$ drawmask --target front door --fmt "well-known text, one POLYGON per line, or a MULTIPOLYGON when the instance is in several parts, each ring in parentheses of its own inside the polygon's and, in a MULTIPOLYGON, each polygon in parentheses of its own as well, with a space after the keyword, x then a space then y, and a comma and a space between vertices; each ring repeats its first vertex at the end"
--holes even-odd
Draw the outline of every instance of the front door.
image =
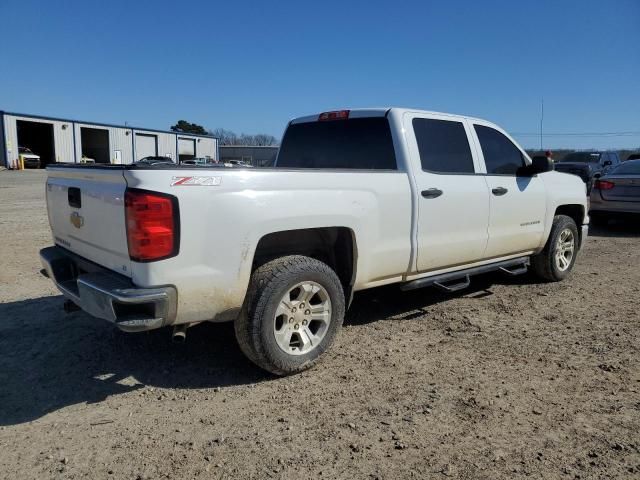
POLYGON ((488 242, 489 196, 485 179, 479 172, 479 162, 469 143, 469 126, 465 120, 445 115, 406 112, 403 122, 418 195, 417 204, 418 221, 417 244, 417 271, 422 272, 446 268, 482 260, 488 242))
POLYGON ((535 250, 541 243, 544 231, 546 208, 546 196, 544 184, 539 175, 522 175, 522 169, 525 165, 524 154, 508 137, 491 126, 474 122, 473 129, 475 135, 474 140, 478 146, 477 150, 483 158, 490 201, 489 238, 485 258, 493 258, 535 250))

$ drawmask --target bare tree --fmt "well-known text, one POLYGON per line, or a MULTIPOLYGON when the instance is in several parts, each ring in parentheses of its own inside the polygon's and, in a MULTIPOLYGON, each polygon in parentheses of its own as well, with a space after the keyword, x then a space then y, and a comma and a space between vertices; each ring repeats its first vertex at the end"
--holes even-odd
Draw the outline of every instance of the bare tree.
POLYGON ((208 132, 220 140, 220 145, 231 145, 254 146, 278 146, 278 141, 274 136, 266 134, 259 134, 253 135, 242 133, 239 135, 232 131, 221 128, 217 128, 208 132))
POLYGON ((254 143, 252 144, 259 146, 272 146, 277 144, 277 140, 274 136, 265 134, 257 134, 253 136, 254 143))
POLYGON ((226 130, 222 128, 218 128, 214 130, 208 132, 220 140, 220 145, 236 145, 238 141, 237 135, 233 132, 229 130, 226 130))

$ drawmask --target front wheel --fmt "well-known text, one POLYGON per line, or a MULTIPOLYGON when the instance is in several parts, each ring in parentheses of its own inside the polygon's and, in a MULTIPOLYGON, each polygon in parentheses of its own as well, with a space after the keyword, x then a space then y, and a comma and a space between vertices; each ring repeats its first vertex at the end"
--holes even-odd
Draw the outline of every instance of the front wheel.
POLYGON ((310 368, 330 346, 342 324, 345 311, 345 300, 341 282, 333 270, 323 262, 306 256, 292 255, 273 260, 259 267, 252 275, 247 297, 241 313, 235 323, 236 338, 242 350, 249 359, 261 368, 278 375, 292 374, 310 368))
POLYGON ((573 268, 579 248, 580 242, 578 231, 575 221, 570 217, 563 215, 555 215, 550 234, 547 243, 542 252, 532 257, 531 262, 532 269, 536 275, 545 280, 555 282, 560 281, 567 277, 573 268))

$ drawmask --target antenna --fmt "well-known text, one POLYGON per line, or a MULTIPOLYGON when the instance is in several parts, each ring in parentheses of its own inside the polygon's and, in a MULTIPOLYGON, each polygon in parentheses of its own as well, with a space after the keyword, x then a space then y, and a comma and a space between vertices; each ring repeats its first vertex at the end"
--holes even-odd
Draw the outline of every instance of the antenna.
POLYGON ((541 108, 540 129, 540 149, 542 152, 543 148, 543 131, 544 111, 544 99, 542 96, 541 101, 541 108))

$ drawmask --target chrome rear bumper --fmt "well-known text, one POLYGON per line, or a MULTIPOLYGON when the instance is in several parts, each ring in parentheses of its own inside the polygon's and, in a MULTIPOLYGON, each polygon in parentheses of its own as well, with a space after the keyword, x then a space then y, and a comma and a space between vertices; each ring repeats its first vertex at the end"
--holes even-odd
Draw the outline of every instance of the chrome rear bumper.
POLYGON ((92 263, 57 246, 41 249, 40 254, 43 267, 48 277, 52 280, 63 295, 92 316, 113 322, 122 330, 130 332, 149 330, 172 324, 176 317, 177 294, 176 289, 171 286, 148 288, 138 288, 128 278, 92 263))

